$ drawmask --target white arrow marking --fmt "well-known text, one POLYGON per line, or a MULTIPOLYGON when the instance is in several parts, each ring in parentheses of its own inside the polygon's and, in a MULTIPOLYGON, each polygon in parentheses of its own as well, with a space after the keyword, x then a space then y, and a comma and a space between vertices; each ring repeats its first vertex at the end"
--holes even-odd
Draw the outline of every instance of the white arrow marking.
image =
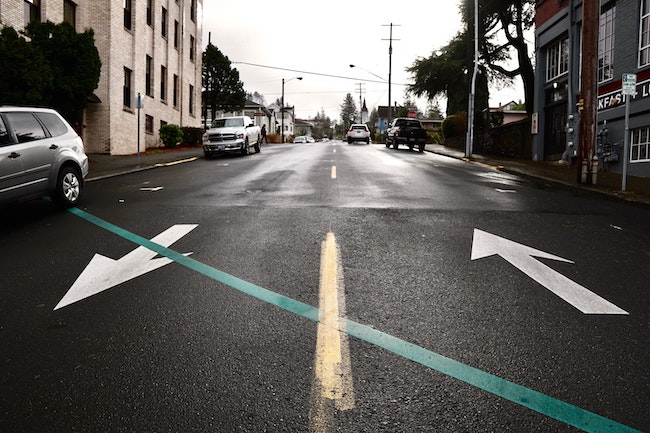
POLYGON ((627 315, 627 312, 547 266, 538 261, 534 257, 556 260, 570 263, 574 262, 509 240, 480 230, 474 229, 471 260, 475 260, 493 255, 499 255, 534 280, 581 311, 585 314, 612 314, 627 315))
POLYGON ((139 190, 146 192, 156 192, 161 190, 165 187, 159 186, 157 187, 143 187, 139 190))
MULTIPOLYGON (((56 310, 106 290, 112 287, 154 270, 172 262, 168 257, 154 258, 157 253, 142 246, 138 247, 118 260, 112 259, 96 253, 87 266, 55 308, 56 310)), ((151 241, 165 247, 169 246, 187 234, 197 226, 196 224, 182 224, 173 226, 151 239, 151 241)))

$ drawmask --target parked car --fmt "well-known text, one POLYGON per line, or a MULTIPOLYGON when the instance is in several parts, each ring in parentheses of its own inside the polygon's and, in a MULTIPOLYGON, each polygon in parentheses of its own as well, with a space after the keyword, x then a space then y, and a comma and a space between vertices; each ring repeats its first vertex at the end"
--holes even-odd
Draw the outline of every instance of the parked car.
POLYGON ((242 155, 249 155, 251 147, 257 154, 261 149, 261 128, 255 125, 252 119, 247 116, 234 116, 216 119, 212 122, 211 127, 203 136, 203 147, 206 158, 211 158, 218 154, 223 154, 231 152, 238 153, 242 155))
POLYGON ((298 136, 294 138, 293 143, 307 143, 308 141, 306 136, 298 136))
POLYGON ((428 138, 428 133, 419 120, 410 118, 395 118, 390 124, 386 134, 386 147, 393 146, 396 150, 399 144, 407 145, 411 151, 417 145, 419 152, 423 152, 428 138))
POLYGON ((366 124, 352 124, 349 129, 347 133, 347 142, 350 144, 356 141, 362 141, 369 145, 370 139, 370 132, 366 124))
POLYGON ((82 140, 66 120, 55 110, 45 108, 0 106, 0 203, 29 199, 49 195, 55 202, 64 207, 71 207, 77 204, 81 196, 81 192, 89 167, 82 140))

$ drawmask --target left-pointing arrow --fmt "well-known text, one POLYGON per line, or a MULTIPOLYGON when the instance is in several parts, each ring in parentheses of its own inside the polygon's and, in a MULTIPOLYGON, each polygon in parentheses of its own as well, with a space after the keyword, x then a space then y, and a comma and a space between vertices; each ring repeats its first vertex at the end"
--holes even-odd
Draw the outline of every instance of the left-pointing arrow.
MULTIPOLYGON (((90 262, 65 295, 53 310, 56 310, 111 288, 117 285, 161 267, 173 261, 167 257, 154 258, 157 253, 142 246, 139 247, 117 260, 112 259, 96 253, 90 262)), ((197 226, 196 224, 182 224, 173 226, 150 240, 162 246, 167 247, 187 234, 197 226)))

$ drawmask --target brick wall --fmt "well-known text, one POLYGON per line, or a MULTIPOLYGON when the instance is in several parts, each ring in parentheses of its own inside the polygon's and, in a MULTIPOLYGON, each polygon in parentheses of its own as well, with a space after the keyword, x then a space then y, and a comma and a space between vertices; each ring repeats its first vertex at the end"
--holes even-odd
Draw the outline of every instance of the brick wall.
POLYGON ((541 26, 550 19, 563 9, 568 6, 569 0, 542 0, 544 1, 539 1, 536 7, 536 11, 535 24, 538 29, 541 26))
MULTIPOLYGON (((135 107, 135 96, 139 92, 145 96, 146 55, 152 56, 153 94, 145 97, 144 107, 140 112, 140 149, 161 145, 158 134, 161 121, 182 126, 201 127, 200 112, 202 20, 198 15, 195 22, 190 19, 191 2, 187 0, 153 0, 153 25, 147 25, 147 1, 133 1, 132 25, 130 30, 124 27, 123 1, 76 0, 76 10, 77 32, 92 27, 102 63, 101 75, 98 87, 94 92, 101 102, 89 104, 85 113, 83 137, 88 153, 132 154, 138 151, 138 111, 135 107), (132 70, 132 108, 125 108, 123 102, 124 67, 132 70), (161 65, 167 68, 167 101, 160 99, 161 65), (167 11, 167 38, 161 35, 161 13, 163 6, 167 11), (178 75, 178 105, 173 105, 173 76, 178 75), (153 117, 154 133, 145 133, 145 119, 147 115, 153 117), (194 107, 192 115, 189 108, 189 93, 190 83, 194 89, 194 107), (174 21, 179 22, 179 46, 174 46, 174 21), (194 61, 189 61, 190 45, 190 36, 194 37, 194 61)), ((0 0, 0 20, 3 25, 9 25, 20 31, 24 26, 24 0, 0 0)), ((41 19, 57 23, 63 20, 63 0, 48 0, 42 2, 41 19)), ((202 10, 202 0, 197 0, 196 14, 202 10)))

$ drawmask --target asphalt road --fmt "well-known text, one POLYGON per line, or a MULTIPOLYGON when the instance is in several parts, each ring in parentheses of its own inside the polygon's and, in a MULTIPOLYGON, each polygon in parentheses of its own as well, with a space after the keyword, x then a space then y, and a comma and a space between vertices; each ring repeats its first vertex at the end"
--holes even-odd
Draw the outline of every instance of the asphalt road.
POLYGON ((82 207, 62 212, 44 199, 6 207, 0 212, 0 295, 0 432, 599 432, 650 431, 650 324, 647 274, 650 267, 650 210, 621 203, 574 196, 568 191, 542 189, 516 176, 441 156, 369 145, 334 142, 266 147, 259 154, 196 161, 87 183, 82 207))

